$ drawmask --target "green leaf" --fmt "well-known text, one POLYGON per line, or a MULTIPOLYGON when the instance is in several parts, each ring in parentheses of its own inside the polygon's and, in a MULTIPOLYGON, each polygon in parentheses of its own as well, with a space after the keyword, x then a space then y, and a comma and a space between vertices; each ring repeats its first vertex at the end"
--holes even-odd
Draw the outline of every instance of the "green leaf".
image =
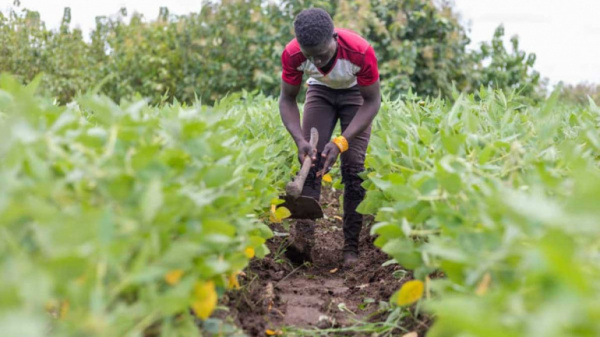
POLYGON ((387 189, 385 193, 391 197, 395 201, 406 203, 415 202, 417 199, 417 193, 411 188, 405 185, 393 185, 387 189))
POLYGON ((417 130, 420 140, 426 145, 430 145, 432 141, 433 137, 433 135, 430 130, 424 127, 419 127, 417 130))
POLYGON ((277 198, 272 198, 274 199, 271 199, 270 203, 271 205, 275 205, 277 206, 282 204, 285 203, 285 200, 277 198))
POLYGON ((141 210, 144 222, 151 222, 159 211, 163 204, 162 182, 158 179, 153 179, 148 185, 142 197, 141 204, 141 210))
POLYGON ((488 143, 479 155, 478 163, 481 165, 485 164, 490 160, 491 156, 495 153, 495 149, 493 145, 488 143))
POLYGON ((393 223, 385 222, 381 222, 372 226, 370 232, 372 236, 376 234, 388 240, 394 238, 403 237, 404 235, 401 227, 393 223))
POLYGON ((393 257, 399 264, 405 268, 411 269, 415 269, 421 265, 422 261, 421 257, 419 253, 414 246, 412 239, 393 239, 388 242, 382 247, 382 251, 383 251, 393 257))
POLYGON ((223 220, 213 219, 208 219, 204 221, 203 220, 202 225, 204 233, 209 234, 222 234, 227 236, 234 237, 236 233, 236 227, 228 222, 223 220))
POLYGON ((441 169, 436 172, 436 177, 442 187, 446 190, 451 194, 455 194, 460 192, 462 188, 462 180, 460 176, 456 173, 449 173, 441 169))
POLYGON ((442 133, 441 139, 443 147, 447 151, 451 154, 458 155, 460 151, 465 143, 466 139, 466 135, 455 135, 442 133))

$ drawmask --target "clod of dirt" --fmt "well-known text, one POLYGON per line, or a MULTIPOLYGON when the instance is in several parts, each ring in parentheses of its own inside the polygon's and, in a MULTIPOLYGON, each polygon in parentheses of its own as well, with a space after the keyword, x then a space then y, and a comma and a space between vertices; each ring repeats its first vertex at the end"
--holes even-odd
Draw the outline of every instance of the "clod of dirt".
POLYGON ((333 327, 335 323, 335 320, 325 315, 323 315, 319 317, 319 320, 317 324, 317 328, 322 329, 327 329, 333 327))
POLYGON ((315 243, 315 220, 296 220, 290 228, 290 243, 286 250, 286 256, 293 264, 300 265, 306 262, 313 262, 313 256, 312 254, 315 243))
POLYGON ((292 263, 298 265, 302 264, 306 262, 312 262, 313 258, 311 252, 306 250, 307 249, 294 242, 287 247, 285 255, 292 263))

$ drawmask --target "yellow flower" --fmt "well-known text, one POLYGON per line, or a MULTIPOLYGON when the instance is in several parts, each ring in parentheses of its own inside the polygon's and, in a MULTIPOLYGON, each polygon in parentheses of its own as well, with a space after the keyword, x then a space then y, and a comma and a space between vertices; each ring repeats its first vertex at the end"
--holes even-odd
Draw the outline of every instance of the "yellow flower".
POLYGON ((408 305, 416 302, 423 296, 424 288, 424 283, 419 280, 412 280, 403 284, 398 294, 397 298, 396 303, 401 306, 408 305))
POLYGON ((166 275, 165 273, 165 280, 169 285, 173 285, 177 284, 180 280, 183 274, 183 270, 177 269, 169 271, 166 275))
POLYGON ((329 174, 325 174, 322 179, 324 181, 330 183, 332 182, 332 176, 329 174))
POLYGON ((206 282, 197 282, 194 287, 192 308, 197 317, 204 320, 210 317, 216 306, 217 302, 217 295, 215 287, 215 283, 212 281, 208 281, 206 282))
POLYGON ((246 256, 250 259, 252 259, 255 255, 255 251, 253 247, 247 247, 244 252, 246 256))

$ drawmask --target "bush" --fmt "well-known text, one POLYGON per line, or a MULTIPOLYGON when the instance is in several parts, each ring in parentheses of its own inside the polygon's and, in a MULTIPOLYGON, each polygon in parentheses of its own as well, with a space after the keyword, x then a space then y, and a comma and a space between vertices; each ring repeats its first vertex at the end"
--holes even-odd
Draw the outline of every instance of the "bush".
POLYGON ((278 95, 280 83, 280 55, 286 43, 293 37, 292 22, 295 15, 304 8, 318 6, 328 10, 338 26, 351 28, 365 36, 374 47, 378 56, 383 87, 393 98, 411 91, 420 95, 450 97, 453 89, 471 91, 481 86, 519 90, 522 94, 540 98, 539 75, 532 70, 536 56, 518 50, 518 38, 512 38, 513 52, 507 52, 502 44, 503 28, 498 29, 490 45, 484 44, 480 51, 468 52, 465 47, 470 41, 451 8, 445 5, 437 5, 431 0, 388 1, 348 0, 333 3, 319 0, 288 0, 277 4, 261 0, 206 2, 201 12, 183 16, 171 15, 167 8, 162 8, 157 19, 147 22, 138 14, 133 14, 130 21, 125 23, 127 12, 124 8, 115 16, 97 18, 90 44, 85 42, 80 31, 69 29, 70 11, 66 8, 61 28, 57 31, 48 31, 36 12, 24 10, 19 13, 12 11, 6 16, 0 15, 0 71, 14 73, 21 82, 31 81, 37 73, 44 73, 42 88, 62 102, 69 102, 77 92, 103 82, 101 91, 116 101, 139 94, 155 103, 165 100, 172 101, 193 102, 197 96, 203 102, 211 103, 228 93, 243 90, 259 90, 268 95, 278 95))

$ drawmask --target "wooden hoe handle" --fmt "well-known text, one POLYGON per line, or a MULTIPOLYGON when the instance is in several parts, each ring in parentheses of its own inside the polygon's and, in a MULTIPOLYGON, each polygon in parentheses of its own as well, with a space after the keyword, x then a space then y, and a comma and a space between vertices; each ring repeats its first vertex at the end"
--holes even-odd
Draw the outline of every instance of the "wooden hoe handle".
MULTIPOLYGON (((299 197, 301 193, 307 176, 310 170, 312 163, 311 156, 306 156, 303 163, 300 171, 293 181, 287 184, 286 189, 286 193, 290 196, 295 198, 299 197)), ((316 148, 318 141, 318 131, 315 127, 311 128, 310 143, 313 149, 316 148)))

